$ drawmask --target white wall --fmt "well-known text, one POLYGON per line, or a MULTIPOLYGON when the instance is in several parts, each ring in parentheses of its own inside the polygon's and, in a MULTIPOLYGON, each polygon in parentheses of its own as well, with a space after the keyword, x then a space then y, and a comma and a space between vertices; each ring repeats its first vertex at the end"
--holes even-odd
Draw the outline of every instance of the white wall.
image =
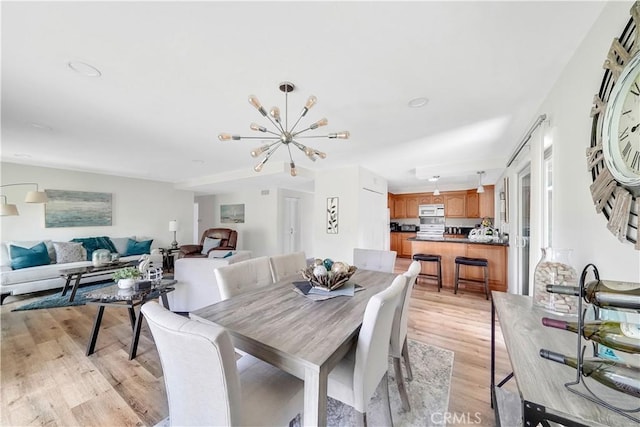
MULTIPOLYGON (((631 244, 618 241, 606 228, 605 216, 596 213, 589 189, 591 178, 587 169, 585 153, 590 144, 591 124, 590 112, 594 95, 598 92, 604 71, 602 66, 614 37, 618 37, 627 23, 632 2, 610 2, 605 7, 602 14, 573 57, 538 112, 547 114, 553 133, 553 164, 554 172, 553 195, 553 246, 573 249, 573 264, 580 272, 586 264, 593 263, 598 267, 601 277, 612 280, 626 280, 640 282, 640 252, 635 250, 631 244)), ((532 248, 532 252, 540 254, 539 248, 532 248)))
POLYGON ((78 237, 108 236, 112 237, 137 236, 154 238, 152 248, 169 246, 173 238, 173 233, 168 230, 170 220, 176 219, 180 225, 176 235, 178 243, 191 242, 192 218, 194 196, 192 192, 174 189, 172 184, 160 182, 49 168, 27 166, 10 163, 1 163, 1 181, 2 185, 23 182, 36 182, 40 190, 49 189, 112 193, 112 226, 49 228, 44 228, 44 214, 45 206, 40 204, 27 204, 23 202, 26 192, 34 188, 20 186, 2 188, 2 194, 6 194, 10 203, 17 204, 20 215, 0 217, 1 241, 49 239, 56 241, 65 241, 78 237))
MULTIPOLYGON (((386 217, 387 203, 387 185, 386 180, 360 167, 356 166, 335 170, 324 170, 316 172, 315 189, 315 209, 313 217, 315 256, 319 258, 328 258, 345 261, 351 263, 353 259, 353 247, 366 247, 374 249, 385 249, 383 241, 376 247, 367 244, 368 236, 365 238, 362 233, 377 233, 377 217, 386 217), (328 197, 338 197, 338 234, 328 234, 326 227, 326 206, 328 197), (372 190, 381 193, 379 202, 373 202, 370 197, 363 196, 362 192, 372 190)), ((388 225, 385 218, 385 223, 380 225, 384 233, 388 231, 388 225)))

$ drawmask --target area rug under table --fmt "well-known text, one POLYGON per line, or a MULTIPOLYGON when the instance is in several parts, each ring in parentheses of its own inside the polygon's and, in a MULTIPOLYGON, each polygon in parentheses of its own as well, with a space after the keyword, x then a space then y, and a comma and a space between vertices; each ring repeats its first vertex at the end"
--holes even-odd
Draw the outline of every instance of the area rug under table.
POLYGON ((88 292, 93 291, 104 287, 113 285, 114 281, 106 280, 108 281, 98 282, 94 284, 81 286, 79 287, 75 296, 74 301, 70 302, 69 299, 72 291, 70 288, 64 296, 61 295, 62 291, 58 290, 54 293, 41 297, 36 300, 15 308, 10 311, 18 311, 42 309, 47 309, 52 308, 85 305, 87 300, 84 295, 88 292))
MULTIPOLYGON (((409 340, 409 355, 412 366, 413 381, 404 380, 407 387, 412 411, 407 412, 403 410, 394 375, 393 364, 389 363, 389 392, 394 426, 444 426, 445 414, 448 409, 450 387, 454 356, 452 351, 415 341, 409 340)), ((328 405, 327 426, 355 426, 360 424, 359 415, 350 407, 328 397, 328 405)), ((385 401, 381 396, 383 391, 381 382, 368 406, 367 419, 368 426, 387 426, 385 401)), ((171 425, 167 417, 155 426, 162 427, 171 425)), ((300 419, 296 419, 295 426, 301 425, 300 419)), ((403 374, 405 372, 403 363, 403 374)))

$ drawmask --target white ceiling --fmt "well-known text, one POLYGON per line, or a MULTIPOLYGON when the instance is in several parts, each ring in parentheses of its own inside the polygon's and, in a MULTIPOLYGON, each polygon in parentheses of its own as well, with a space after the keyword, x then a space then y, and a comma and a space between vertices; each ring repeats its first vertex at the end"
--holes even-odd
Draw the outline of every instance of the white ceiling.
POLYGON ((440 189, 470 188, 477 184, 476 170, 486 170, 484 184, 495 183, 518 143, 534 121, 540 105, 574 51, 597 18, 605 3, 600 1, 534 2, 21 2, 2 2, 2 161, 95 172, 171 182, 181 187, 204 193, 234 190, 249 186, 311 189, 314 170, 359 164, 388 179, 390 192, 429 191, 434 185, 416 176, 441 175, 440 189), (319 134, 350 130, 350 140, 304 140, 329 155, 313 164, 299 151, 292 152, 301 176, 289 177, 286 150, 279 150, 259 175, 251 169, 258 161, 248 155, 261 141, 218 141, 219 132, 253 135, 249 123, 269 124, 247 101, 248 94, 256 94, 266 108, 277 105, 284 111, 284 96, 277 87, 284 80, 294 82, 297 90, 289 95, 290 121, 294 121, 309 95, 319 98, 301 124, 308 125, 325 116, 330 124, 313 132, 319 134), (100 69, 101 77, 81 75, 68 67, 69 61, 81 61, 100 69), (430 99, 424 108, 408 108, 408 101, 419 96, 430 99))

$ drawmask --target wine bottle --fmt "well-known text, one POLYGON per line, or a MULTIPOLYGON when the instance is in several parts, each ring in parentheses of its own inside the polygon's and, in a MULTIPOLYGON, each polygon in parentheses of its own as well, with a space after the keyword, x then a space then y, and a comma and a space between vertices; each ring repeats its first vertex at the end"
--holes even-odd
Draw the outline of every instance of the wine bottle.
MULTIPOLYGON (((640 325, 636 324, 615 322, 616 321, 594 321, 592 322, 586 322, 583 326, 582 334, 585 338, 596 342, 612 349, 634 354, 640 353, 640 325)), ((570 322, 543 317, 542 320, 543 325, 550 327, 567 330, 572 332, 579 333, 577 322, 570 322)))
MULTIPOLYGON (((584 358, 582 365, 582 375, 589 377, 608 387, 630 395, 640 399, 640 368, 635 367, 630 365, 609 360, 596 358, 584 358)), ((575 368, 579 365, 576 358, 568 356, 545 349, 540 349, 540 356, 546 359, 554 361, 575 368)))
MULTIPOLYGON (((613 281, 596 280, 588 283, 585 286, 584 300, 587 302, 602 308, 610 309, 631 310, 640 310, 640 283, 613 281)), ((580 287, 568 286, 546 285, 547 292, 579 296, 580 294, 580 287)))

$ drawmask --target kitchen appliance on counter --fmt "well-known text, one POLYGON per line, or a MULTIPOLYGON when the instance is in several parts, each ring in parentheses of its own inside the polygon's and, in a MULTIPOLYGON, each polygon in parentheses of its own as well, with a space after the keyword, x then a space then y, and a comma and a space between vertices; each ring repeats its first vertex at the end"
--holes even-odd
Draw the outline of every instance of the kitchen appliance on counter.
POLYGON ((416 236, 417 238, 440 239, 444 239, 445 223, 444 204, 432 204, 430 205, 420 205, 419 208, 420 226, 416 236))
POLYGON ((400 231, 400 224, 397 222, 390 222, 390 231, 400 231))
POLYGON ((407 232, 414 232, 418 231, 418 226, 411 224, 401 224, 400 229, 400 231, 407 232))

